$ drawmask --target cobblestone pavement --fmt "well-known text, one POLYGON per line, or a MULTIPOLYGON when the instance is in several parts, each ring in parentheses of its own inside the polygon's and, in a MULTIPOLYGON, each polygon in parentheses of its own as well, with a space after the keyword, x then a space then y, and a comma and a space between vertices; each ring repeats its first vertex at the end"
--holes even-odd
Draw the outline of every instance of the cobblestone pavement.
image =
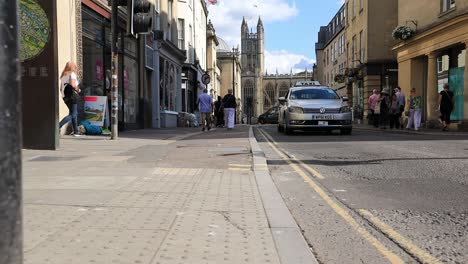
POLYGON ((62 137, 62 147, 54 152, 25 150, 23 154, 24 166, 24 263, 36 264, 47 263, 126 263, 280 263, 279 258, 258 189, 252 165, 247 127, 240 126, 228 134, 224 129, 206 133, 184 134, 170 133, 172 137, 160 136, 157 131, 126 133, 116 142, 97 137, 88 137, 81 139, 62 137))

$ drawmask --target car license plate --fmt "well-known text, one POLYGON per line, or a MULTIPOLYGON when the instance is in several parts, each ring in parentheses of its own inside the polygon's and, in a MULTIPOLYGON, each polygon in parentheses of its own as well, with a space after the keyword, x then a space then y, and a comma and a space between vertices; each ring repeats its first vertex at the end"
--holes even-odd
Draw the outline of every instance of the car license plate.
POLYGON ((326 121, 318 121, 318 125, 321 126, 328 126, 328 122, 326 121))
POLYGON ((334 116, 332 115, 314 115, 313 114, 312 119, 317 120, 333 120, 334 118, 334 116))

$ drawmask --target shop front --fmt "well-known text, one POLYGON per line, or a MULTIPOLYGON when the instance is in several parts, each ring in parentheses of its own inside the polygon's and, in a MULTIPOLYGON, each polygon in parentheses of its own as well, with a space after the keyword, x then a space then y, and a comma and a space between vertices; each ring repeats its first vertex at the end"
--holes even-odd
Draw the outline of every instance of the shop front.
POLYGON ((427 119, 426 127, 438 127, 438 119, 440 115, 438 111, 438 98, 444 84, 449 84, 451 90, 455 96, 455 108, 451 116, 453 122, 452 128, 468 128, 468 95, 467 91, 468 83, 468 67, 465 66, 468 59, 467 47, 468 45, 468 15, 464 15, 437 26, 419 34, 410 40, 395 47, 398 55, 399 69, 399 83, 405 93, 408 94, 411 88, 416 88, 417 94, 423 96, 424 100, 424 113, 427 119))
MULTIPOLYGON (((110 99, 109 95, 111 87, 111 38, 110 21, 108 17, 101 15, 106 11, 93 6, 93 9, 83 4, 82 11, 82 71, 83 73, 81 85, 84 96, 105 96, 110 99)), ((140 120, 140 92, 138 54, 138 41, 132 37, 127 37, 123 28, 119 28, 119 47, 123 47, 119 55, 119 95, 118 99, 119 111, 118 115, 119 119, 119 130, 125 130, 142 128, 142 124, 140 120)), ((110 100, 108 100, 108 110, 110 110, 110 100)), ((109 124, 107 119, 105 127, 109 124)))
POLYGON ((182 111, 182 65, 186 58, 185 51, 181 50, 170 41, 163 41, 159 54, 160 92, 159 90, 160 101, 159 105, 160 109, 161 128, 177 127, 177 123, 178 113, 182 111))

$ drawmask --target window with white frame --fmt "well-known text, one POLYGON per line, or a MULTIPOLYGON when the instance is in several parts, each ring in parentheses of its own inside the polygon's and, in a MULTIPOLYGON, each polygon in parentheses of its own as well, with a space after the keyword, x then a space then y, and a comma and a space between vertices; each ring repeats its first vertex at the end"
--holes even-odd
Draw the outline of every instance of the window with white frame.
POLYGON ((178 48, 182 50, 186 49, 185 48, 185 23, 184 19, 178 19, 178 48))
POLYGON ((356 36, 353 36, 352 41, 352 63, 354 67, 356 64, 356 54, 357 56, 356 51, 357 48, 356 43, 356 36))
POLYGON ((445 12, 455 7, 456 6, 455 1, 456 0, 442 0, 442 12, 445 12))
POLYGON ((360 63, 364 63, 364 44, 363 35, 363 31, 361 31, 359 35, 360 48, 359 53, 360 53, 359 60, 362 62, 360 63))
POLYGON ((168 2, 168 17, 167 21, 168 25, 167 32, 167 39, 171 41, 172 41, 172 29, 171 24, 173 12, 172 14, 173 2, 174 1, 170 0, 168 2))
POLYGON ((335 50, 335 60, 338 58, 339 54, 338 43, 339 45, 339 39, 335 42, 334 46, 335 50))
POLYGON ((331 62, 332 64, 335 58, 334 47, 333 49, 334 46, 332 42, 331 49, 331 62))
POLYGON ((353 10, 353 19, 357 14, 357 1, 360 1, 358 0, 353 0, 352 6, 353 10))
POLYGON ((343 33, 342 38, 342 54, 344 54, 346 50, 345 41, 345 36, 343 33))

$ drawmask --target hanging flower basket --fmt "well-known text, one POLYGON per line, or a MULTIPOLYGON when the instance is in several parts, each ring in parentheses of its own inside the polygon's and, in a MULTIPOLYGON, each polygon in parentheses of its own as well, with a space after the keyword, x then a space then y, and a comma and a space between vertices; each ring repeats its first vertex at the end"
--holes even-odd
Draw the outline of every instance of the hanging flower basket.
POLYGON ((412 37, 415 33, 415 30, 412 28, 408 26, 404 25, 405 26, 398 26, 393 30, 392 35, 393 39, 398 40, 407 40, 412 37))

